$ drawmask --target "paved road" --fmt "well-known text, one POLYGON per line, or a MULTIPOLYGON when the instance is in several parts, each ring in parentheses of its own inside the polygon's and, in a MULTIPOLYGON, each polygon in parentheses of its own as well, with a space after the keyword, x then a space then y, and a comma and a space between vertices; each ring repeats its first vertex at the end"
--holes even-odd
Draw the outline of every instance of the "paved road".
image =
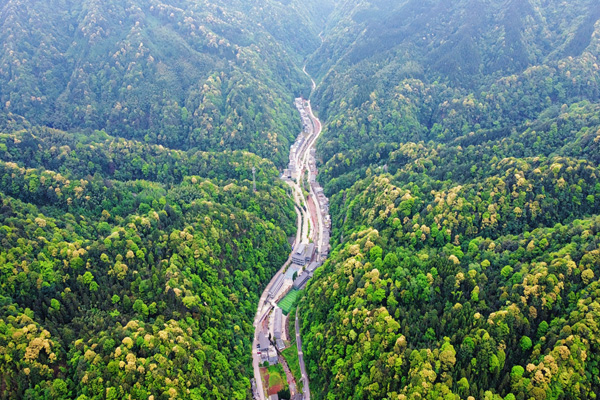
MULTIPOLYGON (((315 205, 316 211, 318 234, 313 239, 317 246, 320 255, 323 251, 321 238, 323 237, 324 229, 324 225, 321 207, 316 194, 314 191, 312 184, 310 187, 310 194, 312 198, 315 205)), ((310 148, 314 147, 316 142, 322 131, 322 127, 321 123, 317 117, 313 114, 311 105, 309 100, 308 105, 308 113, 310 117, 313 124, 313 128, 315 133, 314 138, 310 146, 310 148)), ((305 162, 308 167, 308 156, 309 152, 307 152, 305 162)), ((315 84, 313 80, 313 85, 315 84)))
MULTIPOLYGON (((309 161, 310 149, 314 148, 316 142, 322 131, 322 125, 320 121, 313 113, 310 101, 308 101, 307 111, 313 126, 312 131, 312 135, 310 135, 298 157, 302 160, 302 163, 296 163, 299 167, 301 172, 298 179, 298 186, 301 186, 305 171, 309 169, 309 161)), ((309 380, 305 365, 302 348, 302 342, 299 327, 299 313, 297 308, 296 312, 295 327, 296 340, 303 385, 304 400, 310 400, 310 393, 309 380)), ((319 249, 319 253, 321 253, 321 238, 323 237, 324 227, 320 204, 312 186, 310 185, 310 194, 314 201, 316 215, 318 223, 317 230, 311 229, 310 236, 317 245, 319 249)), ((317 85, 312 78, 313 91, 317 85)), ((304 66, 304 72, 310 77, 304 66)))
POLYGON ((310 396, 309 381, 305 366, 303 355, 301 338, 299 328, 299 313, 297 308, 296 310, 295 326, 296 336, 297 349, 298 351, 300 368, 302 376, 304 397, 305 400, 310 400, 310 396))
POLYGON ((316 88, 316 84, 314 80, 308 73, 306 70, 306 64, 303 68, 303 72, 311 79, 312 85, 312 90, 314 91, 316 88))
MULTIPOLYGON (((273 307, 271 303, 266 301, 270 290, 277 278, 283 274, 285 270, 291 262, 291 254, 286 262, 274 276, 264 290, 260 298, 254 322, 255 331, 252 349, 254 376, 257 383, 257 390, 258 400, 265 400, 265 395, 260 372, 260 356, 256 347, 258 343, 258 335, 261 330, 261 322, 266 318, 273 307)), ((285 181, 291 186, 295 204, 296 204, 295 210, 297 214, 297 232, 293 247, 294 248, 306 238, 310 237, 312 229, 304 195, 301 189, 301 177, 297 182, 289 181, 285 181)), ((298 162, 301 158, 306 164, 301 168, 302 172, 307 166, 307 156, 310 147, 304 146, 297 158, 298 162)))
MULTIPOLYGON (((255 331, 252 348, 253 363, 254 377, 256 381, 258 400, 265 400, 265 395, 260 372, 260 356, 257 349, 258 339, 258 335, 262 321, 269 313, 272 307, 269 303, 265 304, 270 289, 276 280, 284 271, 291 261, 291 255, 279 271, 275 274, 263 292, 259 302, 256 316, 254 322, 255 331)), ((297 218, 297 233, 294 245, 294 248, 300 240, 302 227, 302 218, 297 207, 296 206, 297 218)))
MULTIPOLYGON (((300 187, 305 171, 309 169, 309 159, 310 149, 314 147, 316 142, 322 131, 322 126, 320 120, 313 114, 310 102, 309 100, 307 110, 313 125, 312 134, 307 141, 305 151, 301 152, 302 156, 302 162, 300 166, 302 173, 299 174, 299 180, 298 184, 300 187)), ((296 313, 295 325, 297 349, 299 357, 299 362, 302 376, 304 399, 310 400, 310 393, 309 380, 305 365, 302 348, 302 342, 299 327, 299 313, 297 308, 296 313)), ((310 194, 315 205, 315 211, 318 223, 317 230, 311 230, 311 238, 316 242, 319 249, 319 254, 323 250, 321 244, 321 239, 324 232, 324 225, 321 211, 321 207, 313 188, 310 184, 310 194)), ((313 91, 316 86, 315 82, 311 79, 313 86, 313 91)), ((304 72, 307 74, 304 67, 304 72)))
MULTIPOLYGON (((313 210, 308 207, 306 199, 302 190, 305 173, 309 170, 309 162, 310 150, 314 147, 317 140, 322 131, 322 126, 319 120, 314 115, 309 101, 305 108, 312 122, 312 127, 303 145, 296 154, 295 160, 299 172, 298 177, 295 181, 286 181, 291 187, 297 215, 297 232, 293 248, 309 238, 315 242, 321 254, 321 241, 324 231, 324 227, 320 204, 311 184, 309 191, 315 205, 314 211, 317 223, 315 227, 309 214, 313 210)), ((291 262, 291 254, 287 261, 274 276, 263 292, 260 298, 254 322, 255 331, 252 349, 254 375, 256 382, 256 394, 259 400, 266 400, 260 372, 260 356, 256 347, 258 343, 258 335, 261 330, 262 321, 268 316, 273 307, 272 301, 267 302, 269 292, 275 281, 280 277, 291 262)), ((296 338, 303 383, 304 399, 310 400, 309 383, 305 368, 301 343, 297 312, 296 321, 296 338)), ((316 85, 311 78, 314 91, 316 85)))

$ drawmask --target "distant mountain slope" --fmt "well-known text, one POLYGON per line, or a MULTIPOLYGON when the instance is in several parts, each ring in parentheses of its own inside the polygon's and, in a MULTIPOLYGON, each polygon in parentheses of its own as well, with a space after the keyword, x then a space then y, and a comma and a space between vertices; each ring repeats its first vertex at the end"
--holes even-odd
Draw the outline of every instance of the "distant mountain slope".
POLYGON ((320 67, 319 71, 322 76, 334 65, 345 68, 370 60, 380 62, 382 66, 388 63, 397 64, 416 63, 422 71, 428 75, 460 82, 477 83, 482 76, 520 72, 529 66, 570 56, 579 56, 590 44, 595 23, 600 15, 600 5, 592 0, 584 0, 567 3, 556 1, 524 1, 508 0, 496 1, 466 0, 451 2, 435 0, 422 1, 412 0, 394 1, 382 0, 378 1, 345 1, 340 4, 330 20, 326 39, 322 47, 312 58, 311 70, 320 67))
POLYGON ((596 2, 584 1, 571 2, 567 8, 557 1, 546 2, 543 6, 533 2, 491 2, 467 1, 452 3, 433 1, 426 7, 417 2, 405 1, 396 4, 380 2, 343 3, 335 13, 338 22, 330 26, 325 41, 309 62, 310 68, 319 67, 322 82, 314 98, 320 113, 336 126, 330 126, 321 143, 324 159, 331 159, 336 153, 361 151, 362 146, 406 140, 432 140, 446 142, 474 131, 476 138, 484 134, 497 136, 545 113, 553 114, 564 104, 585 100, 596 102, 600 94, 600 75, 597 56, 600 51, 600 42, 593 26, 600 16, 600 7, 596 2), (351 136, 340 141, 341 134, 351 136), (361 146, 355 144, 360 135, 361 146))
POLYGON ((183 149, 195 148, 203 150, 245 149, 270 158, 279 164, 283 163, 289 142, 300 127, 292 105, 293 97, 309 88, 306 78, 301 71, 302 58, 318 45, 316 28, 297 5, 282 5, 275 1, 265 0, 257 3, 193 1, 163 2, 154 0, 102 1, 88 0, 80 2, 57 0, 31 1, 11 0, 3 3, 0 14, 0 101, 2 110, 23 116, 35 125, 44 125, 62 129, 103 129, 115 135, 183 149))

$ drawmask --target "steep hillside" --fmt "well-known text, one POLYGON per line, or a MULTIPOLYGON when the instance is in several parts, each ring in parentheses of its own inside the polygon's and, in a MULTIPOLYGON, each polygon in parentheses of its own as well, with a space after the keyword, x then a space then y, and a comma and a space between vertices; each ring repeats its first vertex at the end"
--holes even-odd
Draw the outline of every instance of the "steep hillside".
POLYGON ((287 238, 295 233, 296 218, 288 187, 278 180, 279 169, 286 160, 290 141, 302 129, 292 98, 308 91, 309 82, 301 69, 304 57, 320 43, 317 21, 297 1, 221 2, 131 0, 125 1, 31 1, 11 0, 0 3, 0 338, 0 399, 247 399, 250 395, 252 322, 260 292, 291 251, 287 238), (254 166, 257 190, 252 191, 254 166))
POLYGON ((595 0, 395 0, 260 0, 256 1, 128 0, 6 0, 0 8, 0 398, 105 399, 250 399, 252 323, 260 291, 288 257, 296 220, 288 188, 276 178, 302 125, 293 106, 294 95, 308 96, 311 81, 302 72, 303 63, 319 83, 311 102, 325 125, 318 144, 319 178, 331 200, 333 252, 302 293, 298 306, 312 396, 317 399, 488 399, 497 400, 596 399, 600 391, 600 287, 600 5, 595 0), (257 191, 252 190, 252 167, 257 167, 257 191))
POLYGON ((292 105, 293 96, 307 90, 308 82, 301 70, 302 58, 318 45, 319 40, 311 19, 303 16, 301 6, 294 4, 284 5, 272 0, 249 3, 234 1, 224 3, 188 1, 127 0, 123 1, 10 0, 4 3, 0 11, 0 101, 2 112, 23 116, 33 124, 66 130, 103 129, 112 135, 165 145, 172 148, 208 150, 243 149, 268 157, 278 164, 284 164, 289 143, 300 127, 292 105))
POLYGON ((339 2, 325 32, 323 44, 308 64, 321 81, 313 99, 327 125, 317 153, 323 162, 319 175, 331 200, 334 251, 300 303, 313 398, 334 399, 477 398, 531 399, 594 398, 600 393, 597 320, 600 237, 599 216, 600 76, 597 63, 600 8, 596 2, 522 1, 407 1, 339 2))
POLYGON ((46 129, 0 135, 0 288, 0 341, 2 398, 149 398, 246 398, 249 388, 252 321, 259 292, 290 251, 287 239, 295 230, 294 208, 282 184, 275 183, 278 173, 273 164, 248 153, 189 153, 112 138, 105 134, 84 137, 46 129), (258 167, 257 192, 252 191, 251 165, 258 167))

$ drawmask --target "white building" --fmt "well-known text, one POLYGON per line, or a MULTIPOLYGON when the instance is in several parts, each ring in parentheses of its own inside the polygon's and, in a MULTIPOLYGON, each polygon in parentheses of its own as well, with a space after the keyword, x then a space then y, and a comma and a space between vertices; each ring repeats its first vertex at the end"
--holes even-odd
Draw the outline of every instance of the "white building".
POLYGON ((292 255, 292 262, 295 264, 302 266, 305 264, 305 249, 306 245, 304 243, 300 243, 296 248, 293 254, 292 255))
POLYGON ((293 285, 294 289, 298 290, 302 288, 310 278, 310 276, 307 271, 304 271, 301 275, 296 278, 293 285))
POLYGON ((282 333, 282 309, 278 307, 274 309, 273 326, 273 337, 276 339, 281 339, 282 333))

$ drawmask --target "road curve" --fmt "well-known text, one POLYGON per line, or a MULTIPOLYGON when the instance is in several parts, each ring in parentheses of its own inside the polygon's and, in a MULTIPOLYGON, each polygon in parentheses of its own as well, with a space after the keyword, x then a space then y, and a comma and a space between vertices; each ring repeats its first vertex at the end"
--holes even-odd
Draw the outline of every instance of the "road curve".
MULTIPOLYGON (((265 305, 268 294, 275 281, 285 270, 291 262, 291 254, 288 259, 277 273, 273 277, 263 292, 261 297, 259 300, 257 311, 253 325, 255 329, 255 333, 252 346, 253 368, 258 400, 265 400, 264 390, 260 373, 260 356, 257 349, 259 326, 272 307, 270 304, 265 305)), ((299 243, 301 239, 302 223, 302 219, 299 207, 295 207, 297 215, 297 234, 294 243, 294 248, 298 242, 299 243)))
MULTIPOLYGON (((322 254, 322 238, 325 231, 321 207, 313 187, 309 183, 309 192, 313 200, 316 224, 312 224, 311 212, 302 189, 305 172, 309 170, 310 150, 314 148, 316 142, 322 131, 321 122, 313 114, 309 100, 303 106, 310 118, 312 129, 310 133, 295 156, 294 160, 298 173, 297 179, 285 181, 291 188, 297 216, 297 232, 293 247, 294 248, 301 243, 311 239, 316 243, 319 254, 322 254)), ((264 290, 259 301, 254 322, 255 332, 252 347, 254 378, 256 382, 254 396, 256 400, 265 400, 265 393, 260 372, 260 356, 257 349, 258 337, 262 323, 268 316, 274 305, 273 301, 267 301, 269 293, 275 282, 282 275, 291 262, 291 253, 289 259, 274 276, 264 290)), ((309 382, 304 363, 298 320, 298 312, 297 310, 295 330, 298 352, 302 375, 304 399, 310 399, 309 382)), ((313 91, 317 84, 312 79, 313 91)))

